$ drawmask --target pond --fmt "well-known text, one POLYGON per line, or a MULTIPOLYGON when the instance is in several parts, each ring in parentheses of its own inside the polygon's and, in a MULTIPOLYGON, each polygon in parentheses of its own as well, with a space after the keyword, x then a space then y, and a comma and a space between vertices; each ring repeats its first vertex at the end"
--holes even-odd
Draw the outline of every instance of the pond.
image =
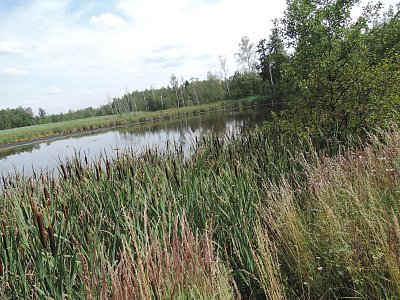
POLYGON ((45 171, 58 173, 57 166, 62 162, 78 153, 92 159, 105 153, 109 156, 114 156, 118 152, 128 147, 139 154, 147 147, 156 147, 161 150, 165 150, 167 142, 181 146, 185 154, 190 156, 190 151, 194 144, 195 139, 200 137, 204 133, 212 131, 216 133, 234 133, 244 128, 256 126, 270 118, 270 109, 262 107, 235 110, 221 111, 171 120, 145 124, 122 127, 54 140, 0 150, 0 173, 5 176, 17 173, 26 176, 31 175, 33 170, 37 173, 45 171))

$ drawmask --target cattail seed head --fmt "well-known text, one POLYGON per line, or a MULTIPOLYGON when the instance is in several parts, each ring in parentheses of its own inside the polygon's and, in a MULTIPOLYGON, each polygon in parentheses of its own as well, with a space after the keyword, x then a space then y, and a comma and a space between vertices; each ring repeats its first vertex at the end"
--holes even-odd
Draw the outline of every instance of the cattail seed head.
POLYGON ((44 193, 46 201, 50 201, 50 195, 46 186, 44 186, 44 193))
POLYGON ((30 202, 33 215, 33 219, 36 220, 37 220, 37 217, 38 213, 32 196, 30 196, 30 202))
POLYGON ((167 180, 169 181, 169 173, 167 167, 165 167, 165 172, 167 180))
POLYGON ((54 258, 56 255, 56 245, 55 240, 53 227, 50 224, 47 229, 48 236, 50 241, 50 246, 51 252, 54 258))
POLYGON ((238 178, 238 169, 236 163, 234 166, 235 177, 238 178))
POLYGON ((61 169, 64 179, 67 179, 68 177, 67 172, 64 165, 62 164, 60 165, 61 169))
POLYGON ((43 248, 46 248, 47 246, 47 238, 45 230, 44 222, 43 218, 44 217, 40 214, 37 215, 37 220, 39 232, 40 239, 42 244, 43 248))
POLYGON ((106 168, 107 178, 110 178, 111 172, 110 168, 110 164, 108 160, 106 160, 106 168))

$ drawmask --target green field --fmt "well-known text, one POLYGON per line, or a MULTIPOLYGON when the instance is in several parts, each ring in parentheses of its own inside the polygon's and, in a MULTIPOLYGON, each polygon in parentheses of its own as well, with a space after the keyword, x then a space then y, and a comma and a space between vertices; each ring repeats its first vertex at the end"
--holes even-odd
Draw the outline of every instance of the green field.
POLYGON ((342 148, 335 157, 326 156, 307 141, 292 139, 265 129, 257 129, 232 138, 208 136, 198 141, 197 150, 191 158, 185 158, 182 153, 171 151, 166 153, 150 150, 138 157, 129 152, 120 153, 116 158, 102 157, 90 165, 75 158, 60 166, 61 179, 48 178, 46 174, 35 174, 31 180, 19 178, 3 178, 5 187, 0 196, 2 242, 0 246, 0 294, 2 298, 39 299, 63 299, 239 299, 334 299, 338 298, 383 299, 396 299, 400 297, 400 223, 399 187, 400 183, 400 130, 376 133, 364 146, 342 148))
POLYGON ((269 103, 263 97, 252 97, 239 100, 229 100, 195 106, 190 106, 153 112, 138 112, 127 114, 116 115, 95 117, 69 121, 18 128, 0 131, 0 146, 17 142, 60 135, 71 134, 87 130, 93 130, 135 123, 156 121, 157 120, 174 118, 225 109, 258 104, 269 103))

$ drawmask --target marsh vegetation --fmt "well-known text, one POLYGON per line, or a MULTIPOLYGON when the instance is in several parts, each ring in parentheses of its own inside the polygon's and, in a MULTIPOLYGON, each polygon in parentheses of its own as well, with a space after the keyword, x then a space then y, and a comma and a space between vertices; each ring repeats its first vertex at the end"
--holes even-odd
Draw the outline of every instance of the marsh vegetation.
MULTIPOLYGON (((287 109, 278 112, 267 125, 235 135, 210 134, 196 140, 195 152, 186 157, 181 148, 148 149, 138 156, 125 150, 114 157, 103 155, 94 160, 73 158, 59 165, 60 179, 44 173, 34 173, 31 178, 4 176, 0 199, 1 222, 0 271, 0 292, 4 298, 171 299, 395 299, 400 298, 400 201, 400 131, 398 126, 400 107, 400 30, 399 6, 382 13, 380 4, 369 4, 357 19, 351 17, 352 10, 360 1, 308 1, 289 0, 284 17, 277 21, 269 39, 260 42, 257 48, 258 63, 254 63, 254 46, 244 36, 237 57, 242 69, 232 77, 247 83, 256 78, 269 96, 283 96, 289 103, 287 109)), ((191 108, 180 105, 185 97, 183 86, 175 76, 170 78, 179 114, 197 109, 198 102, 191 108)), ((235 92, 228 82, 225 77, 219 86, 227 92, 235 92)), ((112 102, 110 107, 126 102, 124 97, 112 102)), ((237 93, 255 85, 238 87, 237 93)))
POLYGON ((71 298, 164 299, 224 299, 269 297, 273 299, 356 297, 399 298, 399 265, 398 261, 399 225, 398 189, 400 176, 400 132, 396 129, 391 132, 378 132, 359 148, 344 147, 333 157, 318 152, 312 144, 302 141, 289 141, 280 135, 271 135, 262 130, 251 131, 235 137, 208 136, 198 141, 195 155, 186 159, 179 148, 165 151, 149 150, 138 157, 126 151, 114 158, 103 156, 89 165, 77 158, 60 165, 61 180, 37 173, 29 180, 3 178, 4 189, 1 196, 2 226, 1 271, 1 291, 5 298, 62 298, 63 294, 71 298))

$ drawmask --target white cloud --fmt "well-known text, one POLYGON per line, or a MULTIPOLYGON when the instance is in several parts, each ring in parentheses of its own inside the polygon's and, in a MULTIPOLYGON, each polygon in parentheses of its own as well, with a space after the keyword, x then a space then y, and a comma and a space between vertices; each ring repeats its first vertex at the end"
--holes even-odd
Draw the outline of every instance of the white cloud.
POLYGON ((3 41, 1 42, 0 43, 0 54, 21 54, 23 50, 24 46, 23 44, 18 42, 12 41, 3 41))
POLYGON ((63 103, 55 103, 57 104, 53 104, 52 107, 55 108, 60 108, 65 107, 65 104, 63 103))
MULTIPOLYGON (((266 0, 247 0, 244 6, 243 0, 125 0, 91 1, 65 0, 60 1, 42 0, 18 1, 22 4, 11 10, 0 10, 0 90, 2 95, 0 109, 21 104, 24 99, 31 99, 33 94, 40 100, 40 104, 49 113, 79 109, 90 106, 97 107, 108 101, 108 92, 111 98, 120 96, 127 91, 149 88, 152 83, 159 87, 168 85, 171 73, 188 80, 190 77, 205 78, 208 71, 219 72, 218 55, 225 55, 229 63, 230 76, 236 69, 234 53, 238 51, 238 45, 242 36, 247 35, 252 43, 257 44, 261 38, 268 38, 272 24, 271 19, 283 17, 286 0, 278 0, 271 5, 266 0), (54 98, 57 98, 57 103, 65 103, 65 107, 53 108, 54 98)), ((399 0, 383 0, 383 2, 394 2, 399 0)))
POLYGON ((89 22, 91 25, 109 27, 118 27, 124 24, 125 23, 124 19, 109 12, 97 16, 93 16, 91 17, 89 22))
POLYGON ((53 94, 58 94, 62 92, 62 88, 60 87, 54 86, 50 88, 50 93, 53 94))
POLYGON ((27 71, 22 69, 6 68, 1 72, 4 75, 9 76, 13 76, 15 77, 28 75, 30 73, 27 71))
POLYGON ((22 104, 26 105, 30 105, 39 104, 40 102, 36 100, 26 100, 28 101, 23 101, 22 104))
POLYGON ((124 71, 127 73, 136 74, 137 72, 137 70, 132 68, 129 68, 124 71))

